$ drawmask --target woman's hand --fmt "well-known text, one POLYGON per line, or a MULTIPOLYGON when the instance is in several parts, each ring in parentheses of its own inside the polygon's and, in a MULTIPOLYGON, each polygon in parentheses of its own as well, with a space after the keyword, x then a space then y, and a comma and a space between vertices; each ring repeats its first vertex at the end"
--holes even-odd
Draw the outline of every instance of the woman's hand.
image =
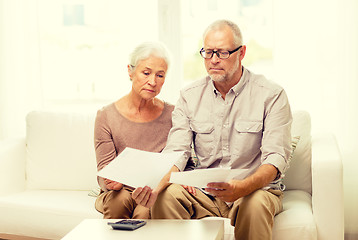
POLYGON ((149 208, 153 206, 157 198, 158 194, 158 192, 154 190, 147 186, 143 187, 145 188, 140 187, 135 189, 132 193, 132 197, 136 202, 139 205, 149 208))
POLYGON ((108 179, 104 179, 105 184, 107 189, 110 190, 117 190, 117 191, 122 189, 123 185, 122 183, 116 182, 108 179))
POLYGON ((196 191, 195 187, 184 185, 181 186, 191 194, 195 196, 196 195, 196 191))
POLYGON ((147 186, 143 187, 145 188, 140 187, 136 188, 132 193, 132 197, 136 202, 138 204, 148 208, 152 207, 156 201, 159 193, 163 190, 170 185, 169 181, 171 173, 174 172, 179 172, 179 170, 174 164, 173 166, 170 170, 162 179, 159 184, 154 190, 147 186))

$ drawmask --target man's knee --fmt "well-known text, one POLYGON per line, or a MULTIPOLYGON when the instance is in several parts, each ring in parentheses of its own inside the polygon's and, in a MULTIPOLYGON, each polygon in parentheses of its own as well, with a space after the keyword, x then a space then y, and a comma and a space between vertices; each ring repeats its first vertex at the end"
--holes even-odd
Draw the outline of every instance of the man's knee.
POLYGON ((165 201, 170 201, 170 200, 178 198, 183 190, 185 190, 181 185, 175 184, 171 184, 158 195, 157 200, 155 204, 155 205, 159 205, 156 203, 159 203, 165 201))
POLYGON ((272 194, 268 192, 263 190, 258 190, 243 198, 241 204, 240 202, 239 211, 237 217, 240 218, 244 217, 245 218, 249 218, 258 220, 259 219, 273 219, 274 216, 276 211, 275 209, 275 205, 272 201, 272 197, 271 199, 269 195, 272 194))
POLYGON ((176 184, 171 184, 164 190, 159 194, 155 203, 151 209, 151 214, 152 218, 160 219, 173 218, 175 219, 182 218, 183 201, 181 201, 182 197, 180 196, 184 196, 183 191, 187 191, 180 185, 176 184))
POLYGON ((253 193, 239 200, 234 207, 232 214, 231 223, 235 228, 235 239, 269 239, 272 233, 272 229, 274 218, 274 216, 277 212, 277 206, 281 205, 279 197, 276 196, 267 191, 262 190, 258 190, 253 193))
POLYGON ((258 190, 243 198, 241 205, 243 208, 258 209, 262 209, 262 207, 266 205, 267 201, 266 195, 266 191, 260 190, 258 190))

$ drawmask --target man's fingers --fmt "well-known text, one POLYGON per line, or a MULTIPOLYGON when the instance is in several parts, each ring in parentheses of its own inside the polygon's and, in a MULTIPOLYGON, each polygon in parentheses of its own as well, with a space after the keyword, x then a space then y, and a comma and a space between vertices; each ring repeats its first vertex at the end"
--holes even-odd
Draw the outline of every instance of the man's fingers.
POLYGON ((217 197, 219 197, 223 196, 223 195, 225 192, 226 191, 222 189, 212 188, 205 188, 205 192, 206 191, 213 195, 217 197))
POLYGON ((208 183, 207 186, 208 188, 219 189, 226 189, 228 184, 229 183, 221 182, 210 182, 212 183, 208 183))

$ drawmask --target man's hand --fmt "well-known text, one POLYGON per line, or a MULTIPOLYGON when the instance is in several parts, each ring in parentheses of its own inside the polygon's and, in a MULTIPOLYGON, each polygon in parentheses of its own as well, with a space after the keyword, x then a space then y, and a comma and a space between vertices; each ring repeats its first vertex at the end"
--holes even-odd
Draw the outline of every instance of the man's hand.
POLYGON ((132 194, 132 198, 135 200, 137 204, 149 208, 153 206, 157 198, 158 194, 158 192, 154 190, 147 186, 143 187, 145 188, 140 187, 135 189, 132 194))
POLYGON ((231 180, 227 183, 223 182, 215 182, 209 183, 207 188, 205 188, 206 191, 224 201, 229 202, 233 202, 240 198, 248 195, 253 192, 266 186, 272 181, 276 178, 278 171, 273 165, 267 164, 263 164, 265 165, 260 166, 257 171, 253 174, 242 180, 231 180))
POLYGON ((107 189, 110 190, 117 190, 117 191, 121 189, 122 189, 123 185, 122 183, 116 182, 108 179, 104 179, 104 183, 105 183, 107 189))
POLYGON ((242 197, 246 195, 246 194, 240 180, 232 180, 228 182, 215 182, 209 183, 207 188, 204 190, 208 192, 212 195, 226 202, 233 202, 242 197))

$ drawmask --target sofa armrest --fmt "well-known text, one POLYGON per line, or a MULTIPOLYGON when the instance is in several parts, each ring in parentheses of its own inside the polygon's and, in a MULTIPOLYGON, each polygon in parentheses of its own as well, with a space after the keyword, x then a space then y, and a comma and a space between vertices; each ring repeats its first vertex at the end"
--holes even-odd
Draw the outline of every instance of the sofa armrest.
POLYGON ((334 135, 321 135, 312 139, 312 202, 313 212, 317 228, 318 240, 342 240, 344 237, 344 210, 343 177, 343 165, 339 149, 336 141, 334 135))
POLYGON ((25 158, 26 156, 25 139, 8 139, 0 141, 0 196, 2 196, 16 192, 25 190, 26 185, 25 178, 25 158))

